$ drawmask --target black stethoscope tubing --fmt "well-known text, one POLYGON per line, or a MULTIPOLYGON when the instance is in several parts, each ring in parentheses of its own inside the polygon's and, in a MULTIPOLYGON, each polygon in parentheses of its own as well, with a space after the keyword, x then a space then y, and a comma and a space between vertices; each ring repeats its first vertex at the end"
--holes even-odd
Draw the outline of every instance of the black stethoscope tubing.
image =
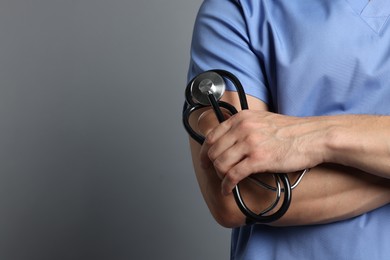
MULTIPOLYGON (((247 218, 247 223, 268 223, 276 221, 286 213, 291 203, 292 189, 289 178, 288 178, 287 174, 275 173, 274 176, 277 186, 279 186, 279 194, 282 190, 284 194, 282 203, 278 210, 268 215, 265 215, 275 208, 278 203, 280 198, 280 193, 273 204, 266 210, 258 214, 252 211, 245 203, 241 195, 239 184, 235 186, 232 192, 237 205, 241 211, 247 218), (280 181, 284 188, 280 189, 280 181)), ((196 78, 195 76, 188 84, 185 91, 186 106, 183 112, 183 124, 190 137, 200 144, 202 145, 205 139, 204 137, 193 130, 189 123, 189 119, 191 114, 196 111, 203 108, 210 107, 209 105, 203 105, 194 101, 191 92, 191 87, 196 78)), ((242 110, 249 109, 245 92, 241 83, 236 76, 229 72, 224 70, 210 70, 204 73, 211 72, 216 73, 232 82, 236 88, 239 97, 240 105, 242 110)), ((224 119, 220 111, 220 107, 227 109, 232 115, 238 113, 237 109, 228 103, 221 101, 217 101, 211 93, 208 97, 220 123, 225 120, 224 119)))

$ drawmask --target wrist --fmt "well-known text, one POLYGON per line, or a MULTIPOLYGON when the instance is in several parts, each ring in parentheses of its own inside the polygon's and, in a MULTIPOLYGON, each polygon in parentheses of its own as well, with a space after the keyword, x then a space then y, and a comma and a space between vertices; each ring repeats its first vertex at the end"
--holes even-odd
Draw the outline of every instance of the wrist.
POLYGON ((309 158, 309 163, 308 167, 314 167, 323 163, 338 163, 338 152, 341 144, 340 140, 344 139, 345 130, 343 124, 347 121, 340 116, 319 116, 315 117, 311 117, 303 118, 303 122, 301 124, 301 136, 302 140, 301 144, 305 144, 306 158, 309 158))
POLYGON ((327 123, 328 127, 324 136, 324 144, 325 149, 324 158, 324 162, 329 163, 334 163, 349 166, 348 159, 355 151, 361 149, 358 147, 362 140, 358 140, 363 137, 359 133, 362 129, 362 123, 364 129, 364 118, 359 118, 359 116, 353 115, 340 115, 338 116, 332 116, 328 117, 327 123))
POLYGON ((333 158, 336 140, 338 137, 336 136, 340 134, 337 121, 331 117, 323 116, 319 117, 311 117, 303 118, 303 122, 301 125, 300 135, 302 139, 301 144, 304 144, 306 154, 306 158, 309 158, 309 165, 307 165, 308 169, 314 167, 323 163, 333 162, 333 158))
POLYGON ((323 138, 322 143, 323 141, 323 163, 332 163, 341 164, 342 161, 340 155, 345 152, 348 135, 348 127, 351 123, 348 116, 326 116, 324 121, 325 125, 324 124, 323 138))

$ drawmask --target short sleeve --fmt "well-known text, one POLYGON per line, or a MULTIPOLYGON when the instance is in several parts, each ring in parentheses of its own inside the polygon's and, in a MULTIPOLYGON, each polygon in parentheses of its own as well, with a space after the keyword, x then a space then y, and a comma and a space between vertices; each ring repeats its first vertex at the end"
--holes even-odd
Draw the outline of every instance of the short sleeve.
MULTIPOLYGON (((226 70, 234 74, 241 82, 247 94, 258 98, 266 103, 270 103, 270 96, 266 84, 266 80, 261 66, 262 62, 259 58, 259 55, 254 52, 250 42, 250 38, 248 34, 248 29, 241 4, 233 0, 205 0, 200 8, 194 27, 191 49, 191 57, 188 75, 188 81, 203 71, 214 69, 221 69, 226 70)), ((235 90, 233 86, 228 84, 227 90, 235 90)))

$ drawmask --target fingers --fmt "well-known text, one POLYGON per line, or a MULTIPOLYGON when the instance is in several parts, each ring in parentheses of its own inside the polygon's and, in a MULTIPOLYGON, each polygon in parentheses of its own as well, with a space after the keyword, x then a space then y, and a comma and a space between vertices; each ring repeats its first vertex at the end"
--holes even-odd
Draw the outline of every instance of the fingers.
POLYGON ((226 139, 226 143, 220 142, 220 146, 214 146, 215 143, 219 138, 221 136, 229 130, 228 124, 224 123, 222 124, 218 124, 215 119, 215 115, 211 111, 207 111, 199 117, 198 125, 200 132, 206 136, 205 142, 202 145, 200 155, 200 164, 203 169, 208 169, 213 165, 213 161, 210 157, 210 153, 213 154, 211 158, 215 158, 225 149, 231 147, 235 143, 234 139, 226 139), (210 120, 211 122, 213 119, 214 123, 211 128, 210 120))
POLYGON ((200 153, 200 165, 204 170, 208 170, 209 168, 213 166, 213 162, 210 159, 208 155, 208 152, 210 147, 206 142, 202 145, 200 153))
MULTIPOLYGON (((206 143, 209 147, 208 153, 208 157, 213 161, 215 161, 225 152, 232 150, 237 149, 236 147, 232 148, 237 142, 237 137, 232 134, 233 133, 229 133, 225 135, 218 139, 218 142, 213 143, 207 139, 206 138, 206 143)), ((222 158, 219 159, 221 160, 227 160, 225 159, 229 157, 228 155, 234 155, 235 153, 233 152, 229 154, 227 154, 222 158)))
MULTIPOLYGON (((205 145, 208 149, 208 156, 211 161, 215 161, 219 157, 220 157, 223 152, 230 150, 236 144, 239 137, 233 130, 231 126, 231 119, 222 123, 209 132, 205 140, 205 145)), ((222 157, 221 160, 225 160, 222 157)), ((225 158, 227 157, 229 156, 225 156, 225 158)))
POLYGON ((245 111, 233 116, 214 128, 207 134, 206 139, 202 147, 201 160, 201 164, 204 169, 207 169, 213 166, 216 172, 222 181, 222 193, 226 195, 231 193, 232 189, 242 180, 252 174, 250 166, 255 166, 249 164, 248 161, 251 151, 254 147, 252 143, 254 140, 250 133, 254 131, 256 125, 245 119, 253 113, 245 113, 245 111))
POLYGON ((302 120, 295 118, 273 114, 268 112, 247 110, 240 112, 214 128, 207 134, 203 149, 202 160, 208 167, 214 166, 218 175, 222 180, 222 194, 230 194, 232 190, 239 182, 253 173, 270 172, 291 172, 310 167, 314 164, 308 162, 306 154, 302 148, 303 138, 308 139, 308 130, 307 126, 302 124, 302 120))
POLYGON ((216 171, 218 175, 222 181, 221 190, 222 194, 229 195, 234 187, 241 181, 255 172, 253 167, 257 165, 248 157, 248 152, 250 151, 245 143, 236 143, 231 147, 220 154, 214 158, 211 151, 213 147, 209 150, 209 160, 212 165, 216 171))
POLYGON ((228 171, 222 180, 221 189, 222 194, 226 196, 230 194, 234 188, 239 182, 253 173, 251 170, 251 165, 252 164, 248 163, 248 159, 244 159, 237 164, 228 171))
POLYGON ((225 181, 225 188, 221 189, 223 194, 229 194, 235 185, 249 174, 242 172, 237 174, 232 171, 232 174, 226 174, 231 171, 234 166, 244 159, 248 152, 248 148, 244 142, 239 142, 241 135, 239 130, 235 126, 239 120, 235 115, 228 120, 222 123, 209 132, 202 147, 203 151, 201 155, 201 159, 202 167, 209 167, 213 166, 220 179, 225 181), (226 178, 230 181, 225 180, 226 178))
MULTIPOLYGON (((198 119, 198 124, 197 126, 200 133, 204 136, 208 136, 210 132, 212 132, 214 128, 218 128, 221 126, 220 125, 217 119, 213 110, 207 110, 201 114, 198 119)), ((205 169, 209 169, 213 164, 210 160, 208 153, 210 148, 213 144, 209 139, 206 139, 206 140, 202 146, 201 149, 200 155, 200 159, 201 167, 205 169)), ((227 129, 223 131, 217 131, 217 135, 219 136, 223 134, 223 132, 227 132, 227 129)), ((231 114, 228 114, 225 112, 223 113, 225 118, 229 118, 231 114)), ((213 140, 217 140, 214 137, 213 140)))

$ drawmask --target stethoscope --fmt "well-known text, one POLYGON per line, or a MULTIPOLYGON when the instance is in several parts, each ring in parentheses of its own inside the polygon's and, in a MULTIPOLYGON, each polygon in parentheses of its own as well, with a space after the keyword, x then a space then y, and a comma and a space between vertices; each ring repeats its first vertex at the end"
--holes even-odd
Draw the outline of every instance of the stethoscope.
MULTIPOLYGON (((222 70, 209 70, 193 78, 188 84, 185 91, 186 106, 183 112, 183 124, 190 137, 200 144, 203 144, 205 137, 193 130, 189 122, 191 114, 196 111, 203 108, 212 108, 220 124, 225 120, 221 108, 225 109, 232 115, 238 113, 237 109, 230 104, 220 100, 224 93, 226 88, 225 79, 229 80, 236 88, 239 98, 241 109, 248 109, 248 105, 245 92, 238 78, 228 71, 222 70)), ((272 174, 276 186, 270 185, 253 176, 248 179, 261 187, 276 193, 274 201, 265 209, 259 213, 253 212, 245 203, 240 192, 239 183, 233 190, 234 199, 239 208, 247 218, 247 223, 269 223, 277 220, 283 216, 287 211, 291 203, 292 191, 299 183, 308 169, 305 169, 299 176, 293 185, 291 185, 288 175, 279 173, 272 174), (279 204, 279 208, 275 210, 279 204), (282 193, 284 194, 282 199, 282 193)))

